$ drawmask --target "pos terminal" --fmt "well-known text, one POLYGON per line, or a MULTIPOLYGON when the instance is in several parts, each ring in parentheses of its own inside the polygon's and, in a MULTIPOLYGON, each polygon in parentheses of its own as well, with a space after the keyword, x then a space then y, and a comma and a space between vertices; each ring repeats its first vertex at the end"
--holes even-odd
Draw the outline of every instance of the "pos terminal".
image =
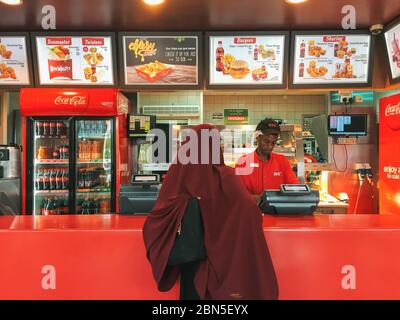
POLYGON ((309 186, 304 184, 282 184, 279 190, 265 190, 262 196, 259 206, 262 212, 270 214, 287 215, 305 215, 312 214, 315 210, 319 202, 319 190, 310 190, 309 186))

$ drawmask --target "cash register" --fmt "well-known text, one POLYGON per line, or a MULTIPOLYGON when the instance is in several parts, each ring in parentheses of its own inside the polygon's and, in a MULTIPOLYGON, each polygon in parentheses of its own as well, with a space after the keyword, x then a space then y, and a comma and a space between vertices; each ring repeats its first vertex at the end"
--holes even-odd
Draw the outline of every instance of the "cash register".
POLYGON ((153 208, 158 196, 159 192, 160 182, 160 178, 158 174, 134 174, 131 178, 131 185, 121 185, 119 197, 119 206, 120 214, 146 214, 150 213, 153 208))
POLYGON ((305 184, 282 184, 279 190, 266 190, 263 194, 259 206, 262 212, 277 215, 311 215, 316 209, 319 202, 319 190, 310 190, 309 186, 305 184))

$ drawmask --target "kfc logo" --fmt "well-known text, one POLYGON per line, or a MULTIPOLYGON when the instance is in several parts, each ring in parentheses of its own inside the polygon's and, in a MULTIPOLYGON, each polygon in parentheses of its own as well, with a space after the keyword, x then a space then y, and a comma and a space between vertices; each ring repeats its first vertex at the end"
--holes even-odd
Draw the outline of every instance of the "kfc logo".
POLYGON ((66 105, 81 106, 85 106, 89 103, 88 102, 87 96, 74 96, 70 97, 64 96, 59 96, 55 99, 54 103, 57 105, 66 105))
POLYGON ((273 172, 274 176, 276 176, 280 177, 281 176, 281 172, 274 172, 274 174, 273 172))

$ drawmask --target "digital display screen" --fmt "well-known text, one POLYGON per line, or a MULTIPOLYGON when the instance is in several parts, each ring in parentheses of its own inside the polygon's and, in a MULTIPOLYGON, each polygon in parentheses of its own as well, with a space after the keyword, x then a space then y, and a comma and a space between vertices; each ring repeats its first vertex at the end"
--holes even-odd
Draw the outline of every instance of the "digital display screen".
POLYGON ((213 35, 209 37, 209 46, 210 50, 209 61, 209 81, 210 85, 258 85, 262 86, 271 85, 282 85, 284 82, 285 53, 285 46, 286 36, 283 34, 265 34, 263 35, 250 33, 245 35, 241 34, 233 35, 213 35))
POLYGON ((307 185, 282 185, 283 190, 285 191, 298 192, 302 192, 309 191, 307 185))
POLYGON ((133 182, 156 182, 157 180, 157 176, 155 175, 136 175, 133 180, 135 181, 133 182))
POLYGON ((361 136, 367 134, 367 114, 362 114, 356 115, 332 115, 328 116, 328 131, 329 135, 354 135, 361 136))
POLYGON ((312 84, 316 85, 349 83, 354 84, 366 84, 369 80, 369 72, 371 40, 371 35, 367 34, 312 34, 308 35, 300 34, 296 34, 294 39, 293 66, 293 85, 299 85, 312 84))
POLYGON ((114 85, 113 57, 112 36, 76 36, 70 35, 60 36, 47 35, 35 37, 37 61, 40 85, 78 85, 107 86, 114 85))

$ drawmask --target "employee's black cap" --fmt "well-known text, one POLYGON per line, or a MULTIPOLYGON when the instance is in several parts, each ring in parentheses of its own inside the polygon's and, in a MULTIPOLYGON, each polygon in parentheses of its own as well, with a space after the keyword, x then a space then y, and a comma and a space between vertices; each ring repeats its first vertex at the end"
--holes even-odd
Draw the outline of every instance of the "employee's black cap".
POLYGON ((272 119, 271 118, 267 118, 258 123, 258 124, 256 128, 256 131, 259 130, 265 135, 270 134, 280 134, 280 127, 278 123, 272 119))

